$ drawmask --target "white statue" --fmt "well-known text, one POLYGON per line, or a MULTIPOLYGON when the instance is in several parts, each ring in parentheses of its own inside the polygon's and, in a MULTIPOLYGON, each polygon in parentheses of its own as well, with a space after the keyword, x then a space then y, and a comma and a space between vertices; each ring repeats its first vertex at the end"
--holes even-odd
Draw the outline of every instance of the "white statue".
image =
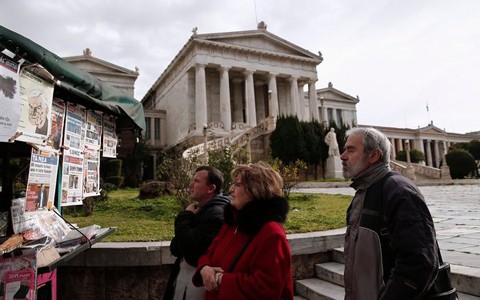
POLYGON ((335 129, 332 127, 325 137, 324 141, 329 147, 329 148, 328 152, 329 156, 340 156, 338 143, 337 140, 336 136, 335 129))

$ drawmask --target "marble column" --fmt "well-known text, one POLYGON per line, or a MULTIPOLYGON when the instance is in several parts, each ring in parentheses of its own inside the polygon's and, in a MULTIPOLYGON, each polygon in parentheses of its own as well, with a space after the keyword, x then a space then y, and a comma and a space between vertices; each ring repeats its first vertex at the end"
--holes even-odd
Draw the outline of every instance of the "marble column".
POLYGON ((220 119, 223 124, 226 131, 230 131, 232 126, 232 115, 230 103, 230 93, 228 68, 224 67, 219 67, 220 75, 220 119))
POLYGON ((257 125, 256 118, 255 105, 254 84, 253 73, 255 73, 251 70, 247 70, 244 72, 245 78, 245 92, 246 114, 246 122, 249 126, 254 127, 257 125))
POLYGON ((233 95, 233 122, 240 123, 244 123, 243 105, 242 90, 242 84, 243 80, 239 78, 235 78, 232 80, 233 84, 233 90, 234 88, 233 95))
POLYGON ((388 139, 390 140, 391 148, 391 159, 394 160, 396 159, 396 152, 395 139, 393 138, 388 139))
POLYGON ((311 80, 308 82, 309 108, 308 121, 320 121, 319 118, 317 100, 316 90, 315 85, 315 81, 311 80))
POLYGON ((439 142, 438 140, 434 140, 434 148, 435 162, 435 166, 436 168, 440 168, 440 163, 441 159, 439 146, 439 142))
POLYGON ((298 117, 300 121, 304 121, 308 119, 308 114, 306 114, 305 104, 304 85, 306 84, 302 83, 297 83, 298 87, 298 100, 299 98, 297 110, 298 112, 298 117))
POLYGON ((198 64, 194 67, 196 72, 195 75, 195 120, 196 132, 201 133, 205 124, 207 124, 207 107, 206 86, 205 65, 198 64))
POLYGON ((403 140, 401 139, 397 139, 398 151, 403 151, 404 149, 403 144, 403 140))
POLYGON ((341 126, 341 124, 339 124, 337 117, 337 110, 338 109, 334 108, 332 110, 332 115, 334 123, 338 126, 341 126))
POLYGON ((290 104, 291 102, 290 109, 290 115, 297 116, 298 116, 299 99, 298 98, 298 89, 297 78, 293 77, 291 77, 289 78, 290 84, 290 104))
POLYGON ((320 98, 321 104, 321 109, 320 122, 326 125, 327 124, 328 124, 327 116, 327 112, 324 103, 325 99, 322 95, 320 98))
POLYGON ((268 89, 270 93, 269 110, 269 114, 274 117, 277 118, 279 114, 279 110, 278 95, 277 88, 276 75, 278 74, 272 73, 269 74, 268 89))
POLYGON ((427 166, 433 167, 432 158, 431 144, 431 140, 426 140, 426 154, 427 166))

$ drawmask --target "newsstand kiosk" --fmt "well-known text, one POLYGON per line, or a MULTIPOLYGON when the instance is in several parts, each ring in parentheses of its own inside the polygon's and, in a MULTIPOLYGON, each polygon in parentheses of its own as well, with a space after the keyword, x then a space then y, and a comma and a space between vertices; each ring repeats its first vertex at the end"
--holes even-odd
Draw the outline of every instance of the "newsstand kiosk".
POLYGON ((102 228, 94 224, 83 228, 77 228, 62 217, 62 208, 67 206, 82 205, 84 198, 97 196, 100 192, 100 158, 117 157, 118 135, 127 135, 134 138, 122 139, 122 146, 136 142, 145 126, 144 112, 141 103, 115 88, 78 69, 53 53, 30 40, 0 25, 0 255, 0 299, 56 299, 57 274, 55 269, 115 231, 115 227, 102 228))

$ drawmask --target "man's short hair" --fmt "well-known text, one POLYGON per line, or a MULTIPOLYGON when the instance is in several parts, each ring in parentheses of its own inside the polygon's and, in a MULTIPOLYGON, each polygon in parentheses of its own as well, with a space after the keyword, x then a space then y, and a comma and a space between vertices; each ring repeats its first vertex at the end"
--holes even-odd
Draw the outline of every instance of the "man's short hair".
POLYGON ((391 145, 388 139, 383 133, 376 129, 371 127, 356 127, 347 131, 346 135, 347 139, 350 135, 362 135, 363 139, 364 154, 367 155, 371 153, 377 148, 381 153, 381 161, 386 163, 390 162, 391 145))
POLYGON ((218 194, 222 192, 223 184, 224 183, 223 174, 217 169, 213 167, 204 165, 206 166, 201 166, 196 169, 194 173, 201 171, 207 171, 208 175, 208 183, 211 184, 215 185, 215 193, 218 194))

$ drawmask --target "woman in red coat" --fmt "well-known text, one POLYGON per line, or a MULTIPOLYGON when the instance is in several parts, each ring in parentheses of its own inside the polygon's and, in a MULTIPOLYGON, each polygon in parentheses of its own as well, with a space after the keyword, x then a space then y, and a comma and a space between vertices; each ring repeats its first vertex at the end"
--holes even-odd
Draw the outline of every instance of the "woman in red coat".
POLYGON ((225 223, 204 256, 200 257, 197 270, 193 278, 195 286, 204 286, 206 290, 205 299, 224 299, 233 300, 238 299, 273 300, 280 299, 289 300, 293 299, 293 284, 290 249, 283 226, 288 212, 288 202, 283 196, 282 186, 283 182, 279 174, 266 164, 262 163, 237 166, 232 172, 233 183, 230 189, 231 201, 225 208, 225 223))

